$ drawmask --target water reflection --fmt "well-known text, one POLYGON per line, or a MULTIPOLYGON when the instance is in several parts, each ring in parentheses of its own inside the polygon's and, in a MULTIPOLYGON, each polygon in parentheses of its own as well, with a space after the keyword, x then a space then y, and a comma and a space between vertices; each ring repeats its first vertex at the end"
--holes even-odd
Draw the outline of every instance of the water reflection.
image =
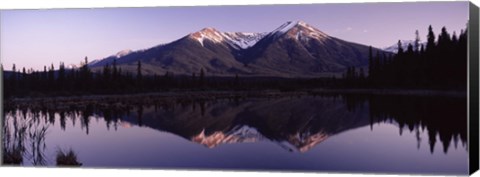
POLYGON ((399 127, 399 133, 401 136, 406 126, 410 132, 416 132, 417 136, 418 149, 422 140, 418 137, 419 131, 427 129, 428 133, 428 140, 431 152, 433 154, 436 141, 437 134, 443 146, 443 152, 447 153, 451 142, 453 141, 456 149, 460 140, 464 147, 466 147, 467 131, 467 103, 465 98, 424 97, 420 96, 416 97, 394 96, 378 96, 346 95, 345 97, 349 110, 354 109, 357 105, 368 102, 370 114, 371 124, 375 122, 388 122, 395 121, 399 127))
POLYGON ((46 163, 44 152, 47 146, 45 142, 46 134, 50 124, 40 124, 38 118, 37 120, 36 115, 26 111, 21 112, 14 112, 6 117, 3 123, 4 126, 3 131, 3 164, 19 164, 23 163, 24 159, 30 160, 33 165, 45 165, 46 163), (11 122, 5 122, 8 121, 9 117, 11 118, 11 122))
MULTIPOLYGON (((435 143, 442 143, 443 153, 448 154, 452 144, 456 150, 460 146, 466 150, 467 129, 466 98, 418 97, 395 96, 349 95, 313 95, 309 96, 270 98, 239 98, 208 100, 174 100, 164 101, 158 100, 145 103, 141 101, 128 102, 123 100, 119 100, 106 103, 95 103, 84 105, 66 105, 47 109, 48 106, 24 106, 16 108, 10 108, 5 111, 3 144, 5 164, 19 164, 30 163, 34 165, 43 165, 48 164, 44 152, 46 148, 55 148, 46 143, 47 133, 51 127, 59 126, 61 131, 53 130, 49 133, 61 134, 67 131, 67 122, 71 122, 74 128, 80 128, 85 135, 94 136, 90 135, 92 124, 98 124, 99 120, 103 120, 106 128, 110 131, 115 131, 120 127, 130 127, 134 125, 173 134, 208 148, 216 148, 224 144, 266 142, 273 142, 288 152, 295 152, 306 153, 321 143, 333 136, 362 127, 370 127, 375 132, 374 125, 387 123, 396 125, 400 136, 406 131, 415 132, 416 136, 417 147, 410 147, 419 149, 423 141, 428 141, 431 154, 435 153, 435 143), (420 135, 424 131, 428 131, 428 140, 424 140, 420 135)), ((380 148, 381 141, 377 145, 371 144, 372 148, 380 148)), ((77 137, 67 137, 73 140, 77 137)))

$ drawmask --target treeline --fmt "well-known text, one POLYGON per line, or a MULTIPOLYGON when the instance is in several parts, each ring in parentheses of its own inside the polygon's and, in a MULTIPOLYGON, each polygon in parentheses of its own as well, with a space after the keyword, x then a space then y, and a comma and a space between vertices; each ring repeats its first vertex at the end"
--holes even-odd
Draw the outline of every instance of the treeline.
POLYGON ((4 72, 4 85, 5 90, 4 94, 6 98, 12 97, 59 96, 85 95, 92 94, 123 94, 185 90, 193 91, 200 90, 266 90, 271 89, 283 91, 290 91, 307 88, 334 87, 339 84, 339 80, 334 77, 324 78, 285 78, 263 77, 241 77, 237 75, 233 77, 209 77, 207 72, 203 69, 189 76, 183 75, 177 76, 170 72, 160 75, 143 75, 142 70, 142 63, 138 60, 135 74, 124 70, 117 65, 115 60, 111 65, 106 65, 94 73, 88 65, 88 57, 85 60, 80 68, 72 69, 67 69, 62 62, 56 70, 53 64, 48 68, 45 66, 43 71, 27 70, 24 68, 21 70, 17 70, 14 64, 11 72, 4 72))
POLYGON ((66 69, 64 63, 60 63, 58 70, 56 70, 53 64, 48 68, 45 66, 43 71, 36 71, 32 70, 26 71, 25 67, 21 71, 17 71, 15 63, 12 68, 12 72, 4 72, 5 94, 6 97, 13 96, 45 96, 58 95, 60 96, 92 94, 111 94, 134 93, 152 91, 166 90, 176 88, 187 88, 197 87, 202 88, 205 84, 205 74, 202 69, 197 77, 194 73, 191 78, 185 79, 177 79, 173 74, 168 72, 161 76, 156 75, 150 76, 143 76, 141 62, 137 62, 137 71, 134 73, 124 71, 117 65, 115 60, 112 65, 105 65, 101 71, 93 72, 88 65, 88 58, 86 57, 80 68, 66 69))
POLYGON ((417 30, 415 40, 413 45, 409 44, 406 50, 402 48, 402 43, 398 41, 398 54, 377 53, 374 55, 370 46, 369 58, 368 73, 364 73, 363 69, 358 69, 354 67, 349 68, 344 75, 345 85, 349 87, 389 88, 426 89, 466 90, 467 81, 467 29, 461 31, 458 36, 455 32, 451 36, 443 26, 437 40, 431 26, 429 25, 426 45, 420 44, 420 39, 417 30))

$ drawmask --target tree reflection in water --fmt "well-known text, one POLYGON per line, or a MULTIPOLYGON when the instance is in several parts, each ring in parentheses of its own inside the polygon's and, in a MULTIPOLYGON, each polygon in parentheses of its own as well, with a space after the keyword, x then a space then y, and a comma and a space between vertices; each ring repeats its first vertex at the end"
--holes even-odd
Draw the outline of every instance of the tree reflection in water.
POLYGON ((467 128, 466 97, 444 97, 406 96, 329 94, 272 98, 247 98, 235 97, 226 99, 176 100, 171 101, 154 100, 149 102, 121 100, 105 103, 98 102, 75 106, 66 106, 50 109, 39 106, 24 106, 20 108, 10 107, 6 111, 3 130, 3 140, 4 164, 23 164, 25 159, 31 161, 35 165, 44 165, 49 159, 45 157, 44 152, 47 146, 45 139, 50 125, 60 124, 61 130, 66 131, 66 122, 71 121, 74 127, 76 122, 80 119, 80 128, 88 135, 90 131, 90 122, 92 118, 104 118, 107 129, 116 131, 118 126, 125 123, 134 124, 177 135, 190 141, 198 143, 210 148, 226 143, 253 142, 266 140, 276 142, 288 151, 305 152, 332 136, 346 131, 361 127, 370 126, 379 123, 391 123, 397 125, 401 136, 404 130, 416 133, 417 149, 423 141, 428 141, 432 154, 436 143, 442 143, 444 154, 448 153, 451 143, 456 148, 461 144, 466 150, 467 128), (422 140, 419 134, 424 131, 428 131, 428 140, 422 140))

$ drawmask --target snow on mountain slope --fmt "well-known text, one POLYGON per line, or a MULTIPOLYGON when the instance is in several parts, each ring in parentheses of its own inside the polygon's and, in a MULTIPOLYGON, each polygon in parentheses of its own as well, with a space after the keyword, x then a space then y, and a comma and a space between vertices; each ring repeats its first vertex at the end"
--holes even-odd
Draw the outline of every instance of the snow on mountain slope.
POLYGON ((285 33, 298 24, 298 22, 289 21, 283 24, 279 27, 271 32, 270 34, 277 36, 281 35, 285 33))
POLYGON ((231 32, 221 32, 217 30, 214 28, 208 27, 210 28, 205 28, 201 30, 190 34, 189 37, 196 40, 203 46, 204 46, 204 41, 207 40, 211 41, 215 43, 221 43, 225 42, 226 43, 235 49, 245 49, 252 46, 267 34, 268 33, 253 33, 231 32))
POLYGON ((232 46, 233 47, 237 49, 246 49, 254 45, 265 36, 269 33, 253 33, 233 32, 224 32, 223 34, 224 36, 232 46))
POLYGON ((264 139, 266 139, 254 128, 246 126, 241 126, 243 127, 237 127, 230 132, 225 133, 221 131, 214 132, 213 134, 207 135, 205 134, 205 130, 199 133, 201 134, 196 135, 191 138, 191 141, 201 144, 209 148, 213 148, 219 146, 217 145, 226 144, 238 143, 255 142, 260 141, 264 139))
POLYGON ((133 50, 127 49, 123 50, 122 50, 116 53, 118 54, 114 55, 118 58, 125 56, 133 52, 131 51, 133 50))
POLYGON ((296 26, 288 31, 287 35, 293 37, 298 40, 304 40, 312 39, 323 40, 329 38, 329 36, 323 32, 313 27, 302 21, 298 21, 296 26))
MULTIPOLYGON (((132 52, 135 52, 130 49, 126 49, 122 50, 113 55, 110 55, 109 57, 102 59, 97 59, 90 62, 87 64, 91 67, 100 66, 106 65, 104 64, 109 64, 113 63, 114 60, 117 60, 128 55, 134 53, 132 52)), ((141 51, 143 50, 138 50, 141 51)))
POLYGON ((305 22, 303 21, 289 21, 282 25, 267 35, 271 36, 278 37, 285 35, 291 38, 298 40, 306 41, 310 39, 314 39, 321 40, 329 38, 329 36, 323 32, 311 26, 305 22))
POLYGON ((220 32, 214 28, 212 28, 208 27, 210 28, 205 28, 201 30, 190 34, 189 37, 196 40, 203 46, 204 46, 204 40, 206 39, 216 43, 220 43, 224 41, 225 40, 224 37, 221 32, 220 32))

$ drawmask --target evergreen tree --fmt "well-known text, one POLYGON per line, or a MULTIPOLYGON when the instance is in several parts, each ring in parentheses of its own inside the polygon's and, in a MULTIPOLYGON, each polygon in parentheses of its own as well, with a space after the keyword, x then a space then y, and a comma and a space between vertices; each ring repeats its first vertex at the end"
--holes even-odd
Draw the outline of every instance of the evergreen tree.
POLYGON ((363 68, 360 68, 359 75, 359 79, 363 80, 364 78, 365 80, 365 73, 363 68))
POLYGON ((408 54, 413 54, 414 50, 412 44, 408 44, 407 51, 408 54))
POLYGON ((377 49, 376 56, 374 59, 375 71, 375 75, 377 76, 379 75, 378 72, 381 72, 382 65, 380 53, 377 49))
POLYGON ((24 66, 22 69, 22 80, 25 81, 27 76, 26 70, 24 66))
POLYGON ((80 83, 83 83, 80 86, 81 89, 82 87, 84 91, 90 90, 88 89, 92 86, 91 79, 91 74, 90 70, 88 66, 88 57, 85 57, 84 62, 80 70, 80 83))
POLYGON ((143 88, 143 83, 141 67, 141 63, 139 60, 137 63, 137 72, 136 77, 137 85, 137 89, 138 89, 142 90, 143 88))
POLYGON ((398 40, 397 44, 398 52, 396 52, 400 55, 403 54, 404 50, 403 49, 402 44, 400 40, 398 40))
POLYGON ((17 75, 16 66, 17 65, 13 64, 12 69, 12 81, 15 83, 17 79, 17 75))
POLYGON ((457 44, 458 43, 458 39, 456 34, 454 30, 452 37, 452 42, 453 44, 457 44))
POLYGON ((199 79, 200 86, 202 86, 203 87, 205 83, 204 84, 205 80, 205 74, 203 68, 202 68, 200 72, 200 77, 199 75, 200 79, 199 77, 200 81, 199 79))
POLYGON ((450 36, 447 31, 446 28, 447 27, 442 27, 441 31, 441 35, 440 33, 438 40, 438 45, 442 47, 448 47, 449 44, 451 40, 450 36))
POLYGON ((414 50, 415 52, 419 51, 420 47, 420 38, 418 30, 416 30, 415 33, 415 39, 414 44, 413 48, 414 46, 414 50))
POLYGON ((141 61, 138 61, 137 64, 137 80, 139 80, 139 82, 142 78, 141 65, 141 61))
POLYGON ((427 42, 426 50, 429 51, 430 51, 434 48, 435 44, 435 37, 431 24, 428 29, 427 42))
POLYGON ((63 62, 60 62, 58 74, 58 83, 59 89, 63 89, 65 82, 66 75, 65 74, 65 67, 63 62))
POLYGON ((371 79, 373 79, 373 75, 375 75, 373 73, 375 72, 375 68, 373 59, 372 46, 369 46, 369 66, 368 77, 371 79))
POLYGON ((47 68, 48 67, 44 66, 43 75, 43 81, 46 81, 48 76, 47 75, 47 68))
POLYGON ((52 63, 49 69, 48 74, 48 86, 50 90, 52 90, 56 87, 54 86, 55 82, 54 67, 53 63, 52 63))
POLYGON ((193 88, 197 86, 196 81, 196 73, 194 72, 192 73, 191 84, 192 89, 193 88))
POLYGON ((111 71, 110 70, 110 66, 107 64, 106 64, 103 69, 103 77, 105 81, 110 80, 111 71))
POLYGON ((234 83, 235 88, 239 86, 239 78, 238 74, 235 74, 235 78, 234 83))
POLYGON ((117 67, 116 59, 114 59, 113 62, 113 67, 112 76, 115 81, 116 79, 118 74, 117 67))

